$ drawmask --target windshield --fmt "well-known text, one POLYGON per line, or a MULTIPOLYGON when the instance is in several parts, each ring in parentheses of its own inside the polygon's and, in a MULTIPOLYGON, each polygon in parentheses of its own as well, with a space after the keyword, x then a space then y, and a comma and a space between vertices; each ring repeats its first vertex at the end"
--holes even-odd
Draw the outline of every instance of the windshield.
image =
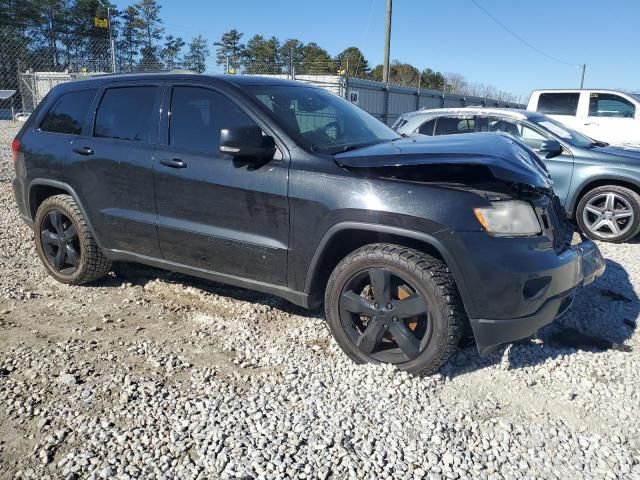
POLYGON ((551 133, 575 147, 582 148, 591 148, 599 143, 571 129, 557 121, 545 116, 540 116, 529 119, 551 133))
POLYGON ((266 106, 287 134, 307 149, 318 152, 332 154, 401 138, 399 134, 363 110, 335 94, 319 88, 290 86, 261 86, 250 86, 246 89, 266 106))

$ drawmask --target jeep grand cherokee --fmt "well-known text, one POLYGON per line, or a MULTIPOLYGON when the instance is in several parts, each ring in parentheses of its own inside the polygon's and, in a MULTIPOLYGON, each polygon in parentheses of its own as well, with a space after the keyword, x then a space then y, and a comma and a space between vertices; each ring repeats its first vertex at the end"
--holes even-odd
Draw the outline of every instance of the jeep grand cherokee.
POLYGON ((356 362, 386 362, 413 373, 435 372, 456 349, 465 328, 473 333, 481 355, 501 344, 529 336, 567 307, 577 287, 590 283, 604 271, 603 257, 591 241, 571 246, 572 229, 553 192, 551 178, 534 153, 516 139, 492 133, 419 139, 405 138, 336 94, 301 83, 263 77, 178 74, 140 74, 96 77, 57 85, 26 122, 12 144, 16 174, 14 189, 21 217, 34 229, 37 251, 47 272, 59 281, 72 284, 92 283, 110 271, 112 261, 137 262, 273 294, 310 309, 324 304, 329 328, 346 354, 356 362))

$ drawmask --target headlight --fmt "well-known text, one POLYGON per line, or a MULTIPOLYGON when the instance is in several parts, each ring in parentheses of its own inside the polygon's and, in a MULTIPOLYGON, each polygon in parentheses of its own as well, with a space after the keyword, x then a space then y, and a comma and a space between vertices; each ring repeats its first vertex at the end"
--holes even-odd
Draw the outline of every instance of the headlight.
POLYGON ((524 201, 515 201, 496 201, 489 207, 475 208, 474 211, 476 217, 479 222, 489 233, 500 236, 531 236, 541 233, 541 227, 532 205, 524 201))

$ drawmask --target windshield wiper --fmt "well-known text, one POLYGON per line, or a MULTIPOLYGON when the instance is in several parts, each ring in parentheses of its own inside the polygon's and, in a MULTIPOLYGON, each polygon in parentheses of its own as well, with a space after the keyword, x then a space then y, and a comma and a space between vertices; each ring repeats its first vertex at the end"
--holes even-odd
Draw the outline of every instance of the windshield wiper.
POLYGON ((374 145, 382 142, 367 142, 365 143, 358 143, 339 147, 336 149, 327 151, 327 153, 332 154, 342 153, 363 148, 374 145))

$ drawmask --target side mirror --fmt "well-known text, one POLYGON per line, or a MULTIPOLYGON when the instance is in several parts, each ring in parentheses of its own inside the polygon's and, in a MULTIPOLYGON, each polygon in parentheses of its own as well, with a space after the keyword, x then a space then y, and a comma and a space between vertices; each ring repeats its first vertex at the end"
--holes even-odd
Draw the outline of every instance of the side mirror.
POLYGON ((538 150, 548 159, 555 157, 562 154, 563 150, 562 146, 558 141, 554 140, 544 140, 538 150))
POLYGON ((263 135, 262 130, 257 126, 248 126, 222 129, 220 135, 219 150, 223 153, 230 155, 236 158, 240 158, 248 160, 263 161, 272 159, 276 150, 274 138, 267 135, 263 135))

